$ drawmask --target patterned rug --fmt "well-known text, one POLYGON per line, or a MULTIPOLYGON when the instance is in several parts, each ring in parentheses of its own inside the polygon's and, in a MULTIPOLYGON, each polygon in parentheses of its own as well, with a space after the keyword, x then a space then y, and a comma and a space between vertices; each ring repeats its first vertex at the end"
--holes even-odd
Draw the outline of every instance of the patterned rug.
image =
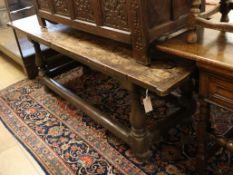
MULTIPOLYGON (((128 146, 93 121, 85 114, 60 98, 52 92, 48 92, 37 80, 25 80, 11 86, 0 92, 0 119, 5 125, 38 162, 47 174, 61 175, 77 174, 80 175, 86 174, 93 175, 118 175, 122 174, 135 175, 188 175, 196 174, 194 169, 195 147, 195 134, 192 126, 188 124, 182 125, 178 125, 168 131, 168 135, 162 139, 158 145, 154 145, 153 150, 153 155, 149 161, 144 163, 137 161, 131 152, 128 146), (188 145, 184 140, 187 135, 193 136, 188 145)), ((129 107, 130 99, 126 91, 122 89, 118 82, 98 72, 85 71, 85 75, 82 75, 82 68, 77 68, 67 73, 63 74, 57 78, 61 83, 98 108, 108 114, 114 119, 128 126, 129 107)), ((230 175, 233 171, 233 156, 228 152, 221 149, 209 160, 208 167, 209 174, 217 174, 230 175)), ((153 104, 156 109, 152 113, 148 114, 148 124, 177 109, 175 105, 171 104, 153 95, 153 104)), ((212 106, 212 117, 220 130, 224 130, 231 126, 233 115, 232 113, 212 106)))

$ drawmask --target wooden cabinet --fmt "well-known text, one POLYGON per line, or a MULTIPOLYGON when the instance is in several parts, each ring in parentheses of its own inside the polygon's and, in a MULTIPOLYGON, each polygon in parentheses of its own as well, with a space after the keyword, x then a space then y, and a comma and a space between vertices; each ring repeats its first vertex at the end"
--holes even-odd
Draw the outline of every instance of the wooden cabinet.
POLYGON ((134 58, 139 62, 143 64, 150 64, 151 60, 148 54, 148 51, 151 43, 160 36, 174 31, 186 25, 187 15, 191 6, 192 0, 34 0, 39 21, 41 25, 45 25, 45 19, 59 23, 65 24, 80 30, 128 44, 132 46, 133 54, 134 58))
POLYGON ((231 108, 233 105, 233 82, 227 81, 223 79, 216 77, 210 77, 209 80, 209 99, 214 102, 219 104, 223 104, 229 108, 231 108))
MULTIPOLYGON (((215 64, 211 64, 208 62, 204 62, 202 63, 198 62, 197 64, 199 69, 200 79, 199 101, 200 107, 199 106, 200 111, 196 121, 197 121, 196 128, 198 149, 197 153, 196 166, 198 173, 203 175, 208 174, 206 170, 209 156, 211 156, 221 147, 233 153, 233 142, 232 138, 233 130, 233 126, 229 128, 224 133, 220 132, 220 133, 216 131, 216 122, 213 116, 211 116, 210 109, 210 104, 213 104, 228 110, 233 111, 233 85, 232 64, 230 69, 225 63, 225 66, 218 64, 222 62, 216 62, 215 64), (209 142, 208 135, 211 134, 212 139, 215 139, 215 143, 211 147, 208 146, 209 142)), ((220 59, 223 63, 224 57, 226 58, 232 55, 221 55, 223 59, 220 59)), ((231 47, 229 40, 227 40, 229 43, 227 43, 228 47, 231 47)), ((224 45, 223 41, 222 43, 215 43, 218 44, 224 45)), ((222 115, 222 118, 226 117, 226 115, 222 115)), ((219 53, 223 51, 220 49, 219 53)))
POLYGON ((199 63, 200 71, 200 93, 202 97, 203 97, 209 102, 213 104, 217 104, 219 106, 229 109, 233 110, 233 81, 231 73, 224 73, 228 71, 222 69, 221 74, 219 73, 221 69, 217 69, 215 70, 211 69, 207 69, 206 65, 204 68, 199 63))

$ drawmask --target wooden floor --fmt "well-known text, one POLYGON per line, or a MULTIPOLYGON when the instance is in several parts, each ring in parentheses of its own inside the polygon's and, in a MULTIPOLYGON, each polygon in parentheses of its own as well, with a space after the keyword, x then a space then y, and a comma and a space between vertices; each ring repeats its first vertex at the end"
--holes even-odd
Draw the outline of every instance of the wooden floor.
MULTIPOLYGON (((18 142, 4 126, 0 121, 0 175, 42 175, 46 174, 43 171, 32 157, 18 142)), ((5 88, 10 85, 22 80, 26 78, 26 76, 23 72, 22 68, 6 57, 2 54, 0 52, 0 90, 5 88)))

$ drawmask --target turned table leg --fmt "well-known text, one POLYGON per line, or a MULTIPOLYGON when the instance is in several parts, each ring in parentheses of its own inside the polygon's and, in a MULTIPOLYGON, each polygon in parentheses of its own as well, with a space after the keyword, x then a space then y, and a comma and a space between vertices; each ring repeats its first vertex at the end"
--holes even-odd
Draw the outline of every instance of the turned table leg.
MULTIPOLYGON (((45 76, 46 76, 46 66, 44 58, 42 54, 41 47, 40 49, 40 44, 36 42, 31 40, 32 43, 35 50, 35 62, 39 72, 39 80, 45 76)), ((45 85, 44 89, 45 87, 45 90, 49 92, 49 90, 45 85)), ((39 81, 38 82, 39 84, 39 81)))
POLYGON ((34 41, 31 41, 34 47, 35 51, 35 58, 36 66, 38 67, 39 73, 39 77, 41 77, 45 76, 46 72, 45 65, 45 63, 42 53, 40 46, 40 44, 34 41))
POLYGON ((221 0, 220 3, 220 11, 222 15, 221 18, 221 22, 229 22, 229 18, 228 15, 230 11, 229 5, 230 1, 228 0, 221 0))
POLYGON ((129 90, 131 98, 131 107, 130 122, 131 126, 130 141, 131 148, 132 150, 139 159, 144 160, 148 159, 151 155, 150 146, 150 144, 151 146, 148 134, 149 135, 145 128, 145 124, 146 116, 143 107, 140 102, 140 98, 139 89, 140 88, 135 85, 131 84, 129 90))
POLYGON ((188 22, 188 28, 191 30, 187 37, 187 41, 190 43, 194 43, 197 42, 197 38, 196 25, 196 17, 200 14, 200 10, 201 0, 193 0, 192 2, 192 6, 191 8, 189 17, 188 22))
POLYGON ((206 174, 207 160, 207 128, 209 123, 210 109, 209 105, 208 103, 204 101, 205 100, 201 98, 199 99, 200 105, 200 112, 197 119, 196 133, 197 137, 197 150, 196 165, 196 169, 199 174, 202 175, 206 174))

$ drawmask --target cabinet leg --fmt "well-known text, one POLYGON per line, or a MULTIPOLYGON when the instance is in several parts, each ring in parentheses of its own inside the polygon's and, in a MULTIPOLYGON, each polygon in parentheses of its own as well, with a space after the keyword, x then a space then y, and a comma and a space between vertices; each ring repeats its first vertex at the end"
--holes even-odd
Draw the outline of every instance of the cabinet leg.
POLYGON ((40 26, 42 27, 46 27, 46 20, 45 19, 38 16, 37 17, 38 21, 40 26))
POLYGON ((149 140, 149 135, 147 131, 146 132, 145 124, 146 116, 143 107, 140 103, 140 97, 138 87, 135 85, 131 84, 129 89, 131 98, 131 107, 130 122, 131 126, 130 141, 131 149, 140 160, 144 160, 148 159, 151 155, 150 147, 151 145, 151 140, 149 140))
POLYGON ((188 34, 187 38, 187 42, 190 43, 196 43, 198 38, 197 36, 197 32, 196 29, 192 29, 188 34))
POLYGON ((184 107, 184 113, 185 111, 187 118, 183 121, 188 122, 192 122, 192 115, 195 113, 197 105, 196 104, 196 100, 194 98, 194 93, 193 95, 194 89, 194 85, 191 78, 190 78, 180 86, 181 94, 182 95, 179 101, 180 106, 184 107))
POLYGON ((206 102, 205 102, 203 98, 199 99, 200 105, 200 112, 197 119, 197 126, 196 130, 197 140, 197 151, 196 164, 196 168, 197 172, 201 175, 203 175, 207 174, 206 170, 207 162, 207 140, 207 129, 209 120, 210 110, 209 104, 206 102))
POLYGON ((180 88, 181 88, 181 92, 182 96, 184 96, 190 99, 193 99, 193 94, 194 86, 191 78, 190 77, 187 81, 182 84, 180 88))

